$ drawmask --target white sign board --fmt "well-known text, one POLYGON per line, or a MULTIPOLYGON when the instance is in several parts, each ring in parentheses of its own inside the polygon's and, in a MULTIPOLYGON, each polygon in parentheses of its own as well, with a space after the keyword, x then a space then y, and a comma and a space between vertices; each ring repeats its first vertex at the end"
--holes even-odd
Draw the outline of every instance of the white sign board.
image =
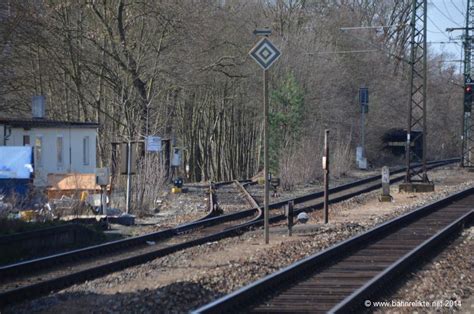
POLYGON ((323 170, 327 170, 327 160, 326 156, 323 156, 322 159, 322 168, 323 170))
POLYGON ((29 179, 32 172, 33 172, 32 161, 32 147, 28 146, 0 146, 0 179, 29 179))
POLYGON ((363 169, 363 170, 367 169, 367 160, 364 156, 364 151, 362 146, 357 146, 356 151, 356 161, 359 169, 363 169))
POLYGON ((105 186, 109 184, 110 182, 109 169, 107 168, 96 168, 96 184, 97 184, 101 186, 105 186))
POLYGON ((171 163, 172 166, 179 167, 181 164, 181 150, 177 148, 175 148, 173 152, 173 157, 171 163))
POLYGON ((359 169, 366 170, 368 167, 367 163, 367 159, 366 158, 362 158, 359 162, 359 169))
POLYGON ((382 169, 382 183, 386 183, 386 184, 390 183, 390 172, 388 167, 386 166, 385 165, 382 169))
POLYGON ((278 48, 274 46, 272 42, 266 37, 260 40, 251 50, 249 53, 252 58, 265 70, 266 70, 280 57, 281 53, 278 48))
POLYGON ((356 160, 357 164, 358 162, 359 164, 363 157, 363 148, 361 146, 357 146, 356 149, 356 160))
POLYGON ((154 152, 159 152, 162 150, 161 141, 161 137, 155 136, 148 136, 147 139, 147 151, 154 152))

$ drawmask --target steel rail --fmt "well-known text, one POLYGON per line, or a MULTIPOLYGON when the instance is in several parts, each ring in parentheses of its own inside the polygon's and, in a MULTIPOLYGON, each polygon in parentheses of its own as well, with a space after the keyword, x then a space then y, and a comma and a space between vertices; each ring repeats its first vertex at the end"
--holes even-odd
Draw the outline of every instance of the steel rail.
POLYGON ((22 301, 26 298, 30 299, 39 296, 46 294, 52 291, 61 289, 77 283, 103 276, 112 272, 118 271, 129 267, 142 264, 154 259, 165 256, 184 249, 214 241, 217 241, 225 237, 240 234, 234 229, 199 238, 174 245, 147 253, 133 256, 120 260, 68 274, 11 290, 0 292, 0 309, 6 305, 22 301))
POLYGON ((257 208, 257 211, 259 211, 257 202, 244 186, 253 183, 247 180, 234 180, 234 181, 218 183, 218 184, 210 182, 214 188, 215 195, 214 195, 216 207, 220 213, 231 213, 240 212, 243 210, 248 210, 248 208, 257 208), (249 207, 241 208, 239 210, 239 206, 246 205, 242 204, 236 205, 234 200, 232 200, 230 205, 224 203, 228 203, 229 201, 224 195, 232 194, 235 192, 233 190, 237 191, 242 194, 249 207), (231 191, 223 189, 222 191, 219 190, 225 186, 226 187, 233 186, 233 189, 231 191), (228 210, 230 206, 232 209, 228 210), (235 206, 237 208, 232 208, 235 206), (221 193, 221 195, 218 194, 221 193))
POLYGON ((203 221, 216 216, 218 215, 218 210, 216 202, 215 193, 214 195, 215 190, 212 182, 210 182, 208 188, 209 198, 207 206, 208 208, 208 213, 203 217, 197 220, 196 221, 196 222, 203 221))
POLYGON ((261 207, 255 199, 248 191, 243 184, 236 180, 235 183, 244 195, 247 200, 253 207, 253 208, 257 208, 260 213, 262 211, 261 208, 261 207))
MULTIPOLYGON (((66 252, 51 255, 23 261, 11 264, 0 266, 0 279, 10 277, 19 274, 26 274, 48 266, 53 260, 56 265, 56 263, 63 263, 80 258, 86 258, 114 251, 123 250, 127 248, 142 245, 148 241, 164 240, 180 234, 195 230, 197 226, 204 225, 212 224, 212 219, 216 214, 214 206, 210 204, 208 213, 203 217, 193 222, 183 224, 177 227, 139 236, 99 244, 66 252)), ((210 202, 215 202, 211 196, 210 202)))
MULTIPOLYGON (((186 223, 176 227, 144 235, 105 243, 84 248, 25 261, 0 267, 0 279, 17 275, 33 272, 47 267, 52 264, 63 263, 83 258, 86 258, 102 254, 106 252, 116 251, 139 245, 143 245, 147 241, 153 241, 169 239, 174 236, 189 232, 196 229, 212 226, 230 221, 237 220, 256 215, 257 213, 257 219, 250 225, 245 227, 255 226, 259 225, 261 213, 258 212, 258 208, 253 208, 239 212, 223 215, 216 217, 212 217, 194 222, 186 223)), ((291 200, 298 204, 322 197, 323 192, 317 192, 290 199, 275 202, 269 205, 270 208, 279 208, 285 205, 291 200)), ((330 193, 334 193, 342 191, 380 179, 380 175, 374 176, 338 186, 330 189, 330 193)), ((361 191, 357 191, 349 195, 340 197, 334 200, 330 200, 330 203, 338 202, 362 193, 368 192, 378 188, 381 184, 377 184, 361 191)), ((430 162, 430 166, 440 166, 458 161, 459 158, 430 162)), ((321 208, 322 203, 303 208, 294 210, 296 214, 303 211, 307 211, 321 208)), ((284 215, 280 215, 270 218, 271 223, 284 219, 284 215)), ((403 172, 404 168, 402 167, 397 170, 393 170, 392 174, 403 172)), ((401 176, 398 180, 402 180, 401 176)))
MULTIPOLYGON (((377 182, 363 189, 359 190, 337 197, 328 199, 328 203, 331 204, 338 203, 356 196, 362 194, 370 192, 378 189, 382 187, 382 182, 377 182)), ((299 208, 294 210, 295 215, 300 214, 298 213, 310 211, 317 209, 322 209, 324 204, 323 201, 319 203, 315 204, 305 207, 299 208)), ((389 179, 391 184, 402 181, 406 177, 404 175, 389 179)), ((427 167, 427 171, 432 169, 441 166, 437 164, 432 164, 427 167)), ((284 215, 282 215, 273 218, 277 220, 281 220, 285 218, 284 215)))
POLYGON ((362 307, 364 300, 376 296, 380 291, 379 289, 392 280, 415 263, 426 254, 429 254, 432 249, 453 234, 464 228, 466 224, 473 220, 474 216, 474 210, 471 211, 463 215, 408 253, 377 276, 346 298, 332 309, 331 309, 330 313, 346 313, 355 311, 362 307))
POLYGON ((12 243, 17 241, 26 240, 37 237, 43 237, 48 236, 52 234, 68 231, 75 228, 87 229, 87 227, 82 224, 76 223, 67 223, 59 225, 46 228, 17 233, 2 235, 0 237, 0 244, 5 244, 12 243))
MULTIPOLYGON (((116 271, 132 266, 141 264, 159 257, 165 256, 177 251, 209 242, 210 241, 216 241, 226 237, 239 234, 241 229, 234 226, 223 231, 186 241, 166 247, 157 249, 150 252, 139 254, 122 259, 96 266, 89 267, 85 269, 44 280, 40 282, 1 292, 0 293, 0 309, 5 305, 18 302, 23 300, 27 297, 33 297, 42 295, 51 291, 60 289, 82 281, 99 277, 111 272, 116 271)), ((211 182, 209 192, 209 208, 212 213, 217 208, 214 193, 213 185, 211 182)), ((238 187, 243 189, 249 201, 253 200, 253 203, 257 204, 248 191, 236 180, 238 187)), ((262 214, 259 209, 257 217, 243 224, 245 226, 260 218, 262 214)))
MULTIPOLYGON (((0 307, 6 304, 20 301, 26 296, 31 297, 36 296, 74 284, 91 278, 95 278, 117 270, 140 264, 148 261, 183 249, 228 237, 238 235, 248 229, 259 225, 262 222, 261 213, 257 217, 248 222, 228 228, 222 231, 209 235, 147 253, 131 257, 75 273, 68 274, 54 279, 0 293, 0 307)), ((72 257, 78 258, 69 252, 24 262, 8 266, 15 266, 13 267, 2 267, 3 274, 0 271, 0 275, 13 274, 17 273, 19 269, 26 271, 39 268, 53 261, 67 261, 72 257), (12 273, 7 272, 13 268, 12 273)), ((182 231, 186 228, 191 229, 191 225, 207 224, 209 221, 200 221, 195 223, 183 225, 177 228, 166 230, 149 235, 137 237, 133 241, 147 241, 144 239, 156 239, 156 234, 161 234, 162 238, 172 237, 173 235, 178 234, 178 229, 182 231)), ((93 256, 94 254, 87 254, 88 250, 100 248, 104 251, 107 245, 99 245, 94 247, 73 251, 72 253, 79 251, 84 254, 78 256, 93 256)), ((270 218, 272 222, 285 217, 282 215, 270 218)), ((453 161, 443 161, 432 165, 443 165, 453 161)), ((249 211, 246 211, 241 217, 249 216, 249 211)), ((208 220, 211 221, 222 217, 215 217, 208 220)), ((235 217, 237 214, 230 214, 229 216, 235 217)), ((352 183, 346 186, 352 187, 352 183)), ((333 189, 340 189, 339 186, 333 189)), ((232 220, 227 217, 227 221, 232 220)))
POLYGON ((226 181, 212 182, 212 185, 216 188, 220 187, 221 186, 233 184, 236 181, 242 184, 251 184, 252 182, 251 180, 247 179, 245 180, 236 180, 226 181))
MULTIPOLYGON (((247 311, 252 306, 261 302, 268 296, 274 294, 276 290, 292 285, 299 279, 306 277, 316 269, 322 269, 335 261, 339 261, 346 256, 366 245, 384 237, 406 225, 414 222, 452 203, 470 195, 474 194, 474 188, 467 189, 426 205, 416 210, 386 222, 368 231, 344 241, 313 255, 299 261, 244 287, 197 309, 191 313, 227 313, 247 311)), ((447 226, 403 256, 359 289, 332 308, 330 312, 344 313, 354 311, 361 307, 361 300, 373 297, 380 291, 380 286, 392 279, 404 269, 438 243, 466 224, 474 221, 474 212, 471 208, 468 212, 453 221, 447 226)))

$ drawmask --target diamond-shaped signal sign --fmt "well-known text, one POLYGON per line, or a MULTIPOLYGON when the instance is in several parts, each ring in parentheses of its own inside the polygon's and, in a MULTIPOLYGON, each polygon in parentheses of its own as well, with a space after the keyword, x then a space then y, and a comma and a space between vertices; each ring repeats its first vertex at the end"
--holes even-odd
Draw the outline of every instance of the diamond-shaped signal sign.
POLYGON ((266 70, 280 57, 281 53, 271 42, 268 38, 264 37, 250 50, 249 54, 264 70, 266 70))

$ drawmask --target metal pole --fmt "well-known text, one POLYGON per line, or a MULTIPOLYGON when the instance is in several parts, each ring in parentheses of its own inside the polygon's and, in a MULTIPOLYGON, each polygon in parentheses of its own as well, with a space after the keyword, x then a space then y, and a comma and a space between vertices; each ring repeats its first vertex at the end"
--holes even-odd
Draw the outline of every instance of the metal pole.
POLYGON ((265 180, 264 187, 264 232, 265 244, 269 244, 269 182, 268 177, 269 173, 268 169, 269 165, 269 159, 268 152, 269 148, 268 137, 268 83, 267 70, 263 70, 263 77, 264 85, 263 83, 264 109, 264 176, 265 180))
POLYGON ((365 156, 365 106, 367 105, 363 104, 361 107, 362 112, 361 113, 361 145, 362 149, 361 158, 363 159, 365 156))
POLYGON ((464 165, 465 161, 464 151, 465 141, 465 134, 466 118, 466 114, 464 111, 464 102, 463 105, 463 116, 462 123, 461 142, 461 161, 460 166, 462 167, 466 166, 464 165))
MULTIPOLYGON (((468 32, 466 28, 465 39, 463 43, 465 55, 464 60, 464 76, 463 93, 464 95, 462 111, 463 113, 462 123, 461 144, 461 167, 465 167, 465 146, 467 142, 466 130, 468 116, 466 110, 466 85, 467 67, 467 63, 468 61, 466 55, 467 57, 468 52, 467 41, 466 43, 468 32)), ((468 22, 469 16, 467 13, 466 20, 466 26, 468 26, 468 22)), ((469 0, 468 0, 468 4, 469 4, 469 0)))
POLYGON ((464 30, 464 39, 463 43, 464 49, 464 79, 463 90, 464 94, 463 111, 462 135, 461 137, 462 141, 461 146, 461 167, 472 167, 471 160, 472 141, 470 132, 472 125, 471 110, 472 112, 471 101, 466 96, 467 83, 472 79, 471 75, 472 69, 471 65, 472 41, 470 30, 473 30, 470 26, 473 21, 471 19, 474 6, 471 7, 471 1, 467 0, 466 17, 466 24, 464 30))
POLYGON ((127 142, 127 181, 126 186, 127 184, 126 195, 126 213, 129 213, 130 209, 131 183, 131 142, 127 142))
MULTIPOLYGON (((471 141, 471 132, 472 124, 471 117, 471 113, 468 113, 467 124, 467 125, 469 128, 467 129, 466 136, 468 141, 471 141)), ((472 148, 471 146, 472 144, 468 142, 467 150, 468 152, 467 159, 468 157, 467 163, 467 167, 472 167, 472 148)))
POLYGON ((427 0, 412 0, 412 14, 410 26, 411 30, 410 39, 410 46, 411 50, 410 59, 410 67, 411 67, 409 80, 410 86, 410 96, 408 110, 408 118, 406 146, 406 171, 405 184, 401 186, 401 190, 407 189, 407 191, 416 190, 412 183, 417 182, 421 182, 426 186, 434 186, 428 180, 426 164, 427 142, 426 108, 427 76, 427 40, 426 36, 427 32, 427 0), (417 168, 411 170, 412 160, 422 164, 421 170, 417 168), (415 144, 421 140, 422 150, 421 156, 416 146, 412 147, 411 143, 415 144))
POLYGON ((422 172, 423 170, 422 178, 422 182, 428 183, 429 181, 427 174, 426 160, 427 152, 427 110, 426 105, 427 101, 426 97, 427 93, 427 36, 427 0, 424 0, 423 9, 423 14, 424 18, 423 23, 423 75, 423 114, 422 143, 423 147, 422 158, 422 172))
POLYGON ((412 13, 410 26, 411 30, 410 39, 410 60, 411 70, 409 75, 410 97, 408 104, 407 134, 405 150, 406 150, 406 169, 405 182, 407 183, 411 182, 411 173, 410 169, 411 163, 410 164, 411 152, 411 139, 412 115, 412 99, 414 91, 414 75, 413 71, 415 56, 415 46, 416 16, 417 0, 412 0, 412 13))
POLYGON ((327 129, 325 130, 324 145, 323 165, 324 175, 324 223, 327 224, 328 222, 328 198, 329 190, 328 192, 329 186, 329 149, 328 140, 329 130, 327 129))
POLYGON ((100 214, 102 215, 104 214, 103 203, 103 189, 101 185, 100 194, 100 214))

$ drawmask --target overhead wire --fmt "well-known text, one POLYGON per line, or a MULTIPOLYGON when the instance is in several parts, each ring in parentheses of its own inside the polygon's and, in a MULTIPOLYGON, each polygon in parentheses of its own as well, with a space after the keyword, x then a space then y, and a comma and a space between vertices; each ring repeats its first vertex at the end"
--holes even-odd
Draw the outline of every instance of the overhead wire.
POLYGON ((446 0, 443 0, 443 5, 445 9, 447 14, 448 14, 451 19, 452 19, 452 17, 446 4, 446 0))
MULTIPOLYGON (((357 53, 361 53, 374 52, 379 51, 388 55, 396 58, 402 61, 409 62, 402 57, 389 52, 382 48, 372 43, 371 42, 353 34, 347 32, 343 32, 366 43, 370 45, 373 49, 362 50, 346 51, 319 51, 311 53, 306 52, 307 55, 324 54, 334 54, 357 53)), ((426 31, 433 33, 441 34, 450 41, 426 42, 429 44, 453 44, 461 46, 458 42, 452 41, 450 37, 428 16, 427 17, 428 19, 438 31, 428 30, 426 31)), ((449 9, 445 11, 449 14, 449 17, 445 15, 441 9, 432 2, 431 2, 438 11, 446 18, 455 24, 459 26, 460 25, 455 21, 449 13, 449 9)), ((352 29, 350 26, 345 28, 341 28, 342 31, 352 29)), ((446 7, 446 2, 443 0, 444 7, 446 7)), ((455 6, 458 11, 460 11, 458 7, 455 6)), ((376 28, 374 27, 365 27, 368 28, 376 28)), ((384 26, 387 27, 392 27, 390 26, 384 26)), ((353 27, 354 29, 357 27, 353 27)))
POLYGON ((404 62, 409 63, 409 60, 408 60, 403 57, 390 52, 386 50, 382 47, 380 47, 370 41, 363 38, 350 33, 342 30, 344 33, 365 43, 369 45, 383 53, 391 57, 393 57, 399 60, 404 62))
POLYGON ((438 31, 448 39, 450 40, 450 37, 435 23, 428 15, 427 17, 428 19, 438 31))
POLYGON ((442 34, 445 32, 438 31, 428 30, 427 28, 427 32, 437 34, 442 34))
POLYGON ((380 52, 380 49, 365 49, 363 50, 350 50, 332 51, 323 51, 309 52, 305 53, 308 55, 321 54, 341 54, 360 53, 379 52, 380 52))
POLYGON ((431 44, 459 44, 454 41, 430 41, 426 43, 431 44))
POLYGON ((461 44, 457 43, 459 42, 451 41, 451 38, 443 31, 441 29, 429 16, 427 16, 428 20, 432 23, 434 27, 440 31, 440 33, 444 35, 449 41, 449 43, 452 43, 460 47, 461 47, 461 51, 463 50, 461 44))
POLYGON ((456 25, 456 26, 461 27, 461 25, 459 24, 451 18, 446 15, 443 11, 438 8, 434 2, 432 2, 433 7, 439 11, 444 17, 456 25))
POLYGON ((464 16, 465 16, 465 15, 462 10, 459 9, 456 5, 453 0, 450 0, 450 1, 457 10, 458 12, 464 16))
MULTIPOLYGON (((462 27, 459 23, 459 22, 454 21, 449 9, 448 8, 447 1, 443 0, 443 4, 445 9, 445 12, 442 11, 434 2, 435 1, 431 1, 431 3, 439 13, 451 22, 455 24, 456 26, 461 27, 462 27), (447 15, 445 13, 446 11, 447 15)), ((463 50, 462 45, 454 41, 442 31, 434 21, 428 16, 429 20, 433 23, 434 27, 441 31, 442 34, 449 39, 449 42, 444 43, 442 42, 439 42, 443 44, 453 43, 460 47, 461 47, 461 55, 463 50)), ((451 0, 452 6, 450 6, 450 8, 454 7, 464 18, 464 14, 455 3, 451 0)), ((461 66, 460 64, 459 69, 461 72, 462 64, 461 66)))

